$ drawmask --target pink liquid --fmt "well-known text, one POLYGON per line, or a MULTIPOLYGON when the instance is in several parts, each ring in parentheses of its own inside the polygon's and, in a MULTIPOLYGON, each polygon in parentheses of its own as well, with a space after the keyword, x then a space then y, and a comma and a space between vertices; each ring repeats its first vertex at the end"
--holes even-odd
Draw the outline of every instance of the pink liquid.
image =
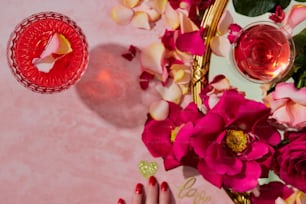
POLYGON ((243 75, 252 80, 257 81, 270 82, 276 79, 283 77, 287 74, 290 68, 292 57, 291 49, 289 42, 287 38, 278 28, 271 25, 261 24, 250 27, 243 32, 238 40, 236 45, 234 49, 234 58, 236 65, 238 69, 243 75))
POLYGON ((78 80, 86 69, 88 61, 88 56, 87 43, 84 35, 82 34, 81 29, 76 26, 76 24, 67 17, 53 12, 48 12, 35 15, 30 17, 17 26, 17 27, 11 38, 11 43, 8 52, 10 65, 18 81, 19 81, 25 86, 35 91, 44 93, 47 92, 49 93, 59 91, 67 88, 78 80), (57 60, 49 72, 41 72, 32 62, 34 58, 39 58, 46 46, 50 38, 55 32, 64 35, 71 44, 72 52, 57 60))

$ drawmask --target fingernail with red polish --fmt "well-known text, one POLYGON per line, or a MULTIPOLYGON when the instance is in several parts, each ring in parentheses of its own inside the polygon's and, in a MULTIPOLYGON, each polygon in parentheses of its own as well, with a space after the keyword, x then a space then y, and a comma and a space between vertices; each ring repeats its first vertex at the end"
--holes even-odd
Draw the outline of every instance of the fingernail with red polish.
POLYGON ((149 181, 148 181, 151 186, 155 186, 155 185, 157 182, 156 178, 154 176, 150 176, 149 179, 149 181))
POLYGON ((140 183, 139 182, 136 186, 135 191, 136 194, 142 194, 143 192, 143 185, 140 183))
POLYGON ((125 201, 121 198, 119 198, 117 204, 125 204, 125 201))
POLYGON ((160 187, 163 192, 164 190, 164 192, 168 190, 169 186, 168 188, 168 183, 164 181, 164 182, 161 183, 161 187, 160 187))

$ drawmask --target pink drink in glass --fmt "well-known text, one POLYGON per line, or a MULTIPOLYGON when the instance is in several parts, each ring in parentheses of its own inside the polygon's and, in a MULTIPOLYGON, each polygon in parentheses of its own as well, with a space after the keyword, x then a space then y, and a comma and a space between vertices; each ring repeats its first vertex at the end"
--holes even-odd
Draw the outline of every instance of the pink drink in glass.
POLYGON ((234 47, 233 56, 235 64, 239 72, 248 79, 255 82, 262 83, 275 82, 285 77, 291 69, 295 55, 295 49, 294 44, 291 38, 288 38, 282 30, 274 24, 265 22, 260 22, 246 27, 241 34, 234 47))
POLYGON ((77 82, 87 68, 88 60, 88 45, 85 36, 75 22, 68 17, 58 13, 52 12, 44 12, 42 13, 34 14, 21 22, 15 29, 11 36, 8 46, 8 62, 17 80, 22 83, 26 87, 34 91, 42 93, 49 93, 58 92, 69 87, 77 82), (33 59, 39 58, 47 45, 50 39, 55 33, 63 35, 69 42, 72 49, 73 50, 56 61, 48 72, 40 71, 33 62, 33 59))

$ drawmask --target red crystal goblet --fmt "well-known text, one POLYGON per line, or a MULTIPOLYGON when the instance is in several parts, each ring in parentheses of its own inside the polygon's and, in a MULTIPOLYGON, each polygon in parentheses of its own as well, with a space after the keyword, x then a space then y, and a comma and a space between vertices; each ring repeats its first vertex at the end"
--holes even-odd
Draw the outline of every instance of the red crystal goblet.
POLYGON ((43 12, 41 13, 35 14, 23 20, 21 23, 17 25, 10 38, 7 51, 8 62, 13 73, 17 80, 25 86, 33 91, 41 93, 52 93, 61 91, 76 83, 84 73, 88 64, 88 46, 86 38, 81 29, 75 22, 68 17, 62 14, 54 12, 43 12), (35 59, 39 58, 47 46, 50 39, 55 34, 59 34, 65 37, 70 44, 72 51, 55 61, 49 71, 41 71, 33 61, 35 59))

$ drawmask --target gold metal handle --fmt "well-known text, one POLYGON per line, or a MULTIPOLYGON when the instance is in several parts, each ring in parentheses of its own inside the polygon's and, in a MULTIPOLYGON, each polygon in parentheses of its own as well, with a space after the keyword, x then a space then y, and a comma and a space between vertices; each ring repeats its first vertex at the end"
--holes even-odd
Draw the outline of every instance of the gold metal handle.
POLYGON ((206 29, 205 35, 203 36, 206 46, 206 53, 202 56, 194 56, 193 64, 192 77, 192 93, 194 102, 195 102, 200 110, 202 110, 202 102, 199 96, 201 91, 208 82, 208 77, 209 67, 211 55, 210 42, 212 38, 216 35, 217 27, 221 17, 227 5, 228 0, 215 0, 215 2, 207 8, 204 14, 202 19, 201 26, 206 29))

